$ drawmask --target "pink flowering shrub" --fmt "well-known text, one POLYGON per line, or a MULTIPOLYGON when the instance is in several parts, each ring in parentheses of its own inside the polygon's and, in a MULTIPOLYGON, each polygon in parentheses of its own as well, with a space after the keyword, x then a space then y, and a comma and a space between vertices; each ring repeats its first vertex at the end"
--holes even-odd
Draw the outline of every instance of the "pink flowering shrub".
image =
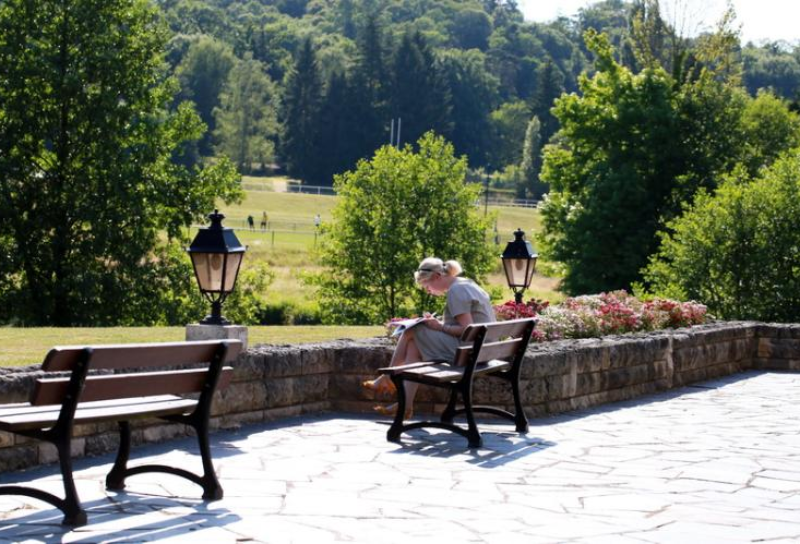
POLYGON ((664 299, 642 301, 624 291, 614 292, 568 298, 560 304, 550 307, 547 302, 531 300, 527 303, 518 305, 511 301, 494 307, 498 320, 503 320, 527 317, 538 317, 537 324, 533 339, 537 341, 594 337, 615 334, 692 326, 706 322, 708 318, 706 306, 695 302, 681 302, 664 299))

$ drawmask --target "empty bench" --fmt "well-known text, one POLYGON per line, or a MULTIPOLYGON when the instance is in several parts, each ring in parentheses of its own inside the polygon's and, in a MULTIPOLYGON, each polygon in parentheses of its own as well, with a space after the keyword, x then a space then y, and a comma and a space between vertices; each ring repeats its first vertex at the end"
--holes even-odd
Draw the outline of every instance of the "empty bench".
POLYGON ((50 503, 63 511, 65 525, 79 526, 87 523, 87 515, 80 502, 73 479, 70 448, 74 424, 118 422, 120 442, 115 462, 106 479, 106 487, 111 490, 124 490, 126 477, 146 472, 163 472, 183 477, 202 486, 205 500, 222 499, 223 491, 214 471, 208 440, 210 412, 214 391, 229 384, 232 368, 224 363, 235 359, 242 347, 239 340, 212 341, 53 348, 46 356, 41 369, 47 372, 67 372, 66 376, 37 379, 29 402, 0 405, 0 430, 52 443, 57 450, 65 494, 64 498, 30 487, 11 485, 0 486, 0 495, 24 495, 50 503), (131 442, 130 420, 152 417, 191 426, 197 434, 203 469, 202 477, 181 468, 161 465, 128 466, 131 442), (89 373, 95 370, 114 371, 103 373, 89 373))
POLYGON ((535 325, 535 319, 529 318, 495 323, 475 324, 466 327, 461 337, 463 345, 459 347, 452 362, 423 362, 378 369, 381 373, 389 375, 397 388, 398 408, 393 422, 387 433, 387 439, 394 442, 399 440, 402 433, 419 428, 429 427, 446 429, 466 437, 470 447, 481 447, 482 441, 475 419, 474 412, 482 412, 492 414, 514 422, 516 431, 521 433, 528 432, 528 423, 520 397, 519 380, 522 362, 535 325), (449 399, 439 421, 424 421, 405 424, 403 416, 406 412, 405 381, 449 389, 449 399), (514 414, 496 407, 472 404, 473 379, 480 376, 492 376, 506 381, 511 389, 515 410, 514 414), (453 423, 455 416, 465 414, 467 422, 466 429, 453 423), (460 397, 462 407, 457 408, 460 397))

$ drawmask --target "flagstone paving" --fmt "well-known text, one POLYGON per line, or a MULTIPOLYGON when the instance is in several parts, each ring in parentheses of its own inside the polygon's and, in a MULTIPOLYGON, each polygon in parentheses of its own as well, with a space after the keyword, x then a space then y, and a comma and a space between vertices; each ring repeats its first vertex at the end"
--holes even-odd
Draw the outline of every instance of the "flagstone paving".
MULTIPOLYGON (((22 497, 0 496, 0 540, 7 542, 140 542, 144 541, 314 543, 341 541, 365 543, 503 543, 576 542, 622 544, 660 542, 799 542, 800 533, 800 374, 750 372, 636 400, 532 421, 530 433, 523 437, 498 424, 483 424, 485 448, 468 450, 465 439, 438 431, 416 431, 400 445, 385 442, 386 425, 373 418, 336 414, 300 418, 213 434, 214 459, 226 494, 224 500, 208 503, 198 500, 199 488, 179 478, 158 474, 131 477, 126 492, 105 492, 103 482, 113 457, 76 460, 77 486, 89 514, 89 525, 70 531, 60 526, 61 514, 43 503, 22 497)), ((181 451, 192 443, 171 443, 134 449, 134 457, 199 469, 199 459, 181 451)), ((54 466, 2 476, 3 484, 36 478, 36 486, 62 493, 54 466)))

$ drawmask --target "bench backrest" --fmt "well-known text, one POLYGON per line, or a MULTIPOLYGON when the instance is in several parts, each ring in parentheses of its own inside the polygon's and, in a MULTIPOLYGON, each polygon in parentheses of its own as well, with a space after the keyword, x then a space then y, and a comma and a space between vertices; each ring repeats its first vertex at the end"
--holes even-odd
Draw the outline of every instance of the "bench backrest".
POLYGON ((507 321, 468 325, 460 337, 463 342, 472 342, 472 344, 457 348, 455 363, 457 365, 477 364, 497 359, 521 361, 528 344, 536 322, 532 317, 507 321))
MULTIPOLYGON (((185 394, 201 392, 208 381, 213 364, 220 365, 235 360, 243 345, 237 340, 211 340, 213 341, 56 347, 47 354, 41 368, 46 371, 74 371, 79 368, 79 362, 84 358, 87 369, 98 370, 144 369, 184 365, 208 364, 208 366, 186 369, 92 375, 86 376, 80 395, 80 401, 92 401, 172 394, 185 394)), ((59 404, 63 402, 74 382, 74 377, 42 378, 37 380, 31 399, 32 405, 59 404)), ((225 387, 231 379, 232 367, 221 366, 217 388, 225 387)))

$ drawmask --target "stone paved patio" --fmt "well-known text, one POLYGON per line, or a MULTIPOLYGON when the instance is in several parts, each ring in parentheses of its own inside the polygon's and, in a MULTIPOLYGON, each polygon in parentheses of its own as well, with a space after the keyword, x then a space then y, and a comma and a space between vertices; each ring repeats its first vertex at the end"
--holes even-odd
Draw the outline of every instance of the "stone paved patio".
MULTIPOLYGON (((196 499, 200 488, 169 475, 132 476, 124 493, 105 492, 103 482, 112 456, 76 461, 79 491, 89 514, 89 525, 70 532, 60 526, 61 513, 40 502, 20 497, 0 497, 0 540, 7 542, 119 542, 167 540, 190 542, 358 542, 362 543, 471 542, 503 543, 580 542, 623 544, 638 542, 799 542, 800 533, 800 374, 747 373, 629 402, 533 421, 529 435, 520 437, 503 425, 483 425, 485 448, 469 451, 463 438, 436 431, 416 431, 402 446, 385 442, 386 426, 370 418, 337 414, 303 418, 214 434, 214 457, 227 498, 208 504, 196 499)), ((171 443, 134 450, 135 458, 166 459, 196 469, 200 462, 171 443)), ((24 473, 3 475, 3 484, 35 477, 37 486, 62 493, 55 466, 24 473)))

